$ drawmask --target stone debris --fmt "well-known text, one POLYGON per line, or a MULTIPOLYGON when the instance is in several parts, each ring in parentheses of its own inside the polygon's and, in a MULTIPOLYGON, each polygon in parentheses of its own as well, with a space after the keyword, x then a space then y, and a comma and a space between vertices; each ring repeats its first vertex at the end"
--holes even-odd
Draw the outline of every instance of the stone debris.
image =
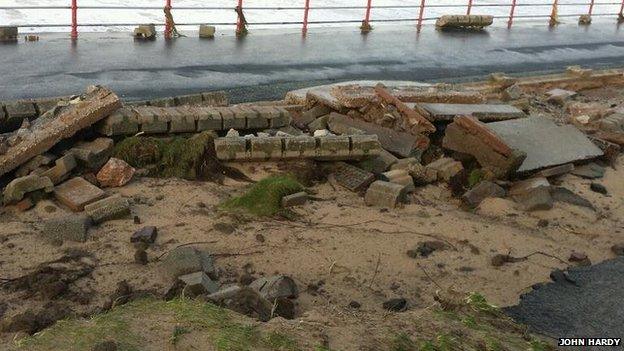
POLYGON ((135 243, 140 243, 153 244, 157 238, 158 232, 157 227, 153 226, 147 226, 140 229, 133 233, 130 239, 130 242, 135 243))
POLYGON ((192 246, 182 246, 174 249, 167 254, 161 262, 164 269, 172 278, 176 278, 182 275, 198 272, 204 272, 210 277, 215 277, 215 270, 213 258, 208 252, 192 246))
POLYGON ((261 296, 270 301, 273 301, 280 298, 297 298, 299 293, 297 286, 293 279, 284 275, 275 275, 275 276, 259 278, 250 284, 248 287, 260 293, 261 296))
POLYGON ((509 191, 509 195, 527 211, 548 210, 553 207, 553 199, 551 195, 551 186, 546 178, 531 178, 526 180, 517 182, 513 184, 509 191))
POLYGON ((510 105, 494 104, 458 104, 436 103, 421 103, 420 106, 428 112, 433 120, 438 121, 451 121, 458 116, 472 116, 484 122, 523 118, 527 116, 524 112, 516 107, 510 105))
POLYGON ((592 162, 581 166, 575 167, 575 169, 571 171, 571 174, 587 179, 595 179, 602 178, 606 172, 605 168, 595 163, 592 162))
POLYGON ((68 207, 73 211, 78 212, 83 211, 85 206, 102 199, 106 196, 105 192, 87 181, 81 177, 75 177, 55 187, 54 192, 55 197, 59 202, 68 207))
POLYGON ((75 157, 73 153, 67 153, 67 154, 57 159, 54 166, 40 173, 41 176, 46 177, 50 179, 54 185, 56 185, 66 180, 70 175, 73 170, 77 167, 77 163, 75 157))
POLYGON ((373 182, 366 192, 364 199, 366 205, 371 206, 389 208, 395 208, 405 200, 406 195, 405 186, 384 181, 377 181, 373 182))
POLYGON ((443 15, 437 19, 436 24, 436 28, 443 29, 455 29, 459 28, 476 29, 482 29, 485 27, 490 26, 493 22, 494 17, 487 15, 443 15))
POLYGON ((414 183, 414 181, 412 177, 407 169, 396 169, 394 170, 388 171, 381 174, 380 176, 382 180, 396 184, 404 185, 406 192, 412 192, 416 190, 414 183))
POLYGON ((557 88, 558 89, 553 89, 547 92, 546 91, 547 100, 548 102, 562 106, 566 103, 565 102, 571 98, 575 97, 577 94, 576 92, 557 88))
POLYGON ((214 26, 209 25, 205 24, 203 24, 199 26, 199 36, 200 38, 209 39, 213 39, 215 35, 216 31, 216 27, 214 26))
POLYGON ((591 183, 590 184, 590 190, 592 190, 594 192, 599 193, 603 195, 608 195, 608 191, 607 191, 606 187, 601 184, 593 182, 591 183))
POLYGON ((55 245, 62 245, 65 241, 84 242, 87 240, 87 233, 90 226, 90 219, 84 215, 76 214, 59 218, 51 219, 44 221, 42 231, 41 230, 42 236, 46 238, 55 245))
POLYGON ((71 137, 80 130, 90 126, 110 114, 121 106, 119 98, 111 91, 102 87, 93 87, 84 95, 75 99, 55 116, 49 118, 40 117, 32 127, 29 133, 18 143, 10 147, 4 155, 0 155, 0 175, 3 175, 38 155, 45 153, 57 143, 63 139, 71 137))
POLYGON ((136 28, 134 30, 134 37, 138 39, 142 39, 149 40, 155 39, 157 34, 156 29, 154 24, 143 24, 145 25, 140 25, 136 28))
POLYGON ((44 153, 44 154, 36 156, 27 162, 21 165, 15 172, 15 177, 21 177, 26 176, 36 171, 42 167, 48 166, 55 161, 56 157, 53 155, 44 153))
POLYGON ((84 206, 84 209, 94 223, 98 224, 106 221, 123 218, 130 214, 130 206, 127 200, 119 196, 112 196, 84 206))
POLYGON ((354 192, 363 192, 375 179, 374 174, 349 164, 342 162, 337 162, 332 169, 332 174, 336 182, 347 189, 354 192))
POLYGON ((576 194, 568 189, 563 187, 553 187, 551 190, 551 195, 554 201, 562 202, 577 206, 588 208, 595 211, 596 210, 593 204, 589 201, 581 196, 576 194))
POLYGON ((177 279, 183 283, 182 295, 185 297, 194 297, 203 294, 211 294, 216 293, 219 289, 219 285, 214 281, 203 271, 196 272, 179 276, 177 279))
POLYGON ((307 202, 308 198, 308 194, 305 192, 299 192, 297 193, 285 196, 281 199, 281 205, 284 209, 285 208, 304 205, 307 202))
POLYGON ((28 194, 37 191, 42 191, 46 193, 53 192, 54 186, 49 178, 36 175, 30 175, 23 177, 17 178, 11 181, 5 188, 3 194, 3 204, 13 204, 18 202, 24 198, 28 194))
POLYGON ((101 168, 96 177, 99 183, 103 187, 121 187, 128 183, 132 178, 136 171, 136 170, 124 161, 116 158, 110 158, 106 164, 101 168))
POLYGON ((575 168, 574 164, 571 163, 565 164, 559 166, 549 167, 551 168, 544 169, 537 173, 536 176, 548 178, 551 177, 559 176, 568 173, 572 172, 576 169, 575 168))
POLYGON ((437 160, 425 166, 425 174, 435 174, 435 178, 449 182, 451 179, 453 177, 463 170, 463 166, 462 163, 451 158, 446 157, 437 160))
POLYGON ((464 194, 461 199, 469 206, 472 207, 477 207, 481 202, 487 198, 497 197, 500 198, 505 197, 506 193, 505 189, 494 183, 490 181, 482 181, 464 194))
POLYGON ((16 26, 0 26, 0 42, 8 42, 17 41, 18 33, 18 27, 16 26))
POLYGON ((99 138, 88 142, 84 141, 76 143, 70 151, 82 166, 92 170, 98 170, 105 164, 112 154, 114 142, 111 138, 99 138))

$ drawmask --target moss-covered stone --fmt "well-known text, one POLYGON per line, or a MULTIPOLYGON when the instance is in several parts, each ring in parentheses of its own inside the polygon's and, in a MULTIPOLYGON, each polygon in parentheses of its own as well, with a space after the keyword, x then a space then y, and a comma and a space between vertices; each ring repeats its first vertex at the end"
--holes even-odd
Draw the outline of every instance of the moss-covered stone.
POLYGON ((281 201, 282 197, 302 191, 304 187, 291 176, 271 176, 260 181, 253 185, 246 193, 241 196, 232 198, 228 200, 221 205, 221 209, 229 211, 241 211, 260 216, 271 216, 277 214, 281 209, 281 201))

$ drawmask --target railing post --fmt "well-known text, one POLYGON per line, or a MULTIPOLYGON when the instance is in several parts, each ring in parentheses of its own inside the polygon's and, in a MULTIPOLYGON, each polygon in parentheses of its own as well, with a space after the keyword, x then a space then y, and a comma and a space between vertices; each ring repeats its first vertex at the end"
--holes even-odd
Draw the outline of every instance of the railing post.
POLYGON ((594 4, 594 0, 590 0, 589 10, 588 11, 588 15, 591 16, 593 11, 594 4))
POLYGON ((472 6, 473 4, 473 0, 468 0, 468 5, 466 15, 470 15, 471 13, 472 6))
POLYGON ((307 35, 308 25, 308 20, 309 10, 310 0, 305 0, 304 13, 303 25, 302 30, 302 34, 303 36, 307 35))
POLYGON ((71 36, 72 40, 76 40, 78 37, 78 31, 77 26, 78 28, 77 19, 77 8, 78 10, 77 4, 77 0, 72 0, 71 4, 72 18, 72 23, 71 36))
POLYGON ((622 2, 618 16, 618 22, 620 22, 620 23, 624 22, 624 0, 622 0, 622 2))
POLYGON ((417 24, 417 32, 419 32, 421 31, 423 16, 425 8, 425 0, 421 0, 421 2, 419 10, 419 14, 417 24))
MULTIPOLYGON (((166 16, 165 21, 165 39, 171 39, 172 37, 172 29, 170 21, 169 21, 166 16)), ((165 7, 165 12, 166 14, 170 13, 170 12, 172 8, 171 0, 166 0, 165 7)))
POLYGON ((516 4, 516 0, 512 0, 512 1, 509 18, 508 23, 508 28, 511 28, 513 23, 513 19, 515 11, 516 4))
POLYGON ((243 33, 243 29, 244 25, 243 18, 241 17, 243 6, 243 0, 238 0, 237 13, 238 14, 237 23, 236 33, 237 35, 241 35, 243 33))
POLYGON ((363 34, 371 31, 372 29, 370 22, 371 9, 372 5, 372 0, 367 0, 367 3, 365 17, 360 28, 363 34))
POLYGON ((555 25, 559 24, 558 15, 558 0, 554 0, 553 3, 551 13, 549 20, 549 25, 550 27, 554 27, 555 25))

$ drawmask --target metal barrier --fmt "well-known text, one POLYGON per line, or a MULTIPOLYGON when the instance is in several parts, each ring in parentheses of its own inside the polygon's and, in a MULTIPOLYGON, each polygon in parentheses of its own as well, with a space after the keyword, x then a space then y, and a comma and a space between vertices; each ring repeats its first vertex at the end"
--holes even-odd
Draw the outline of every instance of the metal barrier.
MULTIPOLYGON (((13 24, 19 27, 46 28, 58 28, 71 27, 71 38, 77 39, 79 27, 104 27, 135 26, 143 23, 78 23, 78 10, 156 10, 162 11, 166 9, 182 11, 193 10, 233 10, 237 12, 237 19, 236 23, 224 22, 210 24, 217 25, 235 25, 237 34, 242 34, 246 25, 302 25, 302 35, 307 35, 309 25, 362 23, 362 30, 370 27, 371 22, 385 23, 392 22, 416 22, 417 31, 421 30, 424 21, 435 21, 438 17, 424 17, 425 8, 466 8, 466 14, 471 15, 473 8, 489 8, 506 7, 510 8, 508 16, 495 15, 494 18, 506 19, 509 29, 513 24, 515 19, 534 19, 547 18, 550 24, 556 23, 557 17, 575 17, 585 14, 598 17, 617 16, 619 22, 624 22, 624 0, 616 2, 596 2, 592 0, 588 2, 560 3, 556 0, 552 4, 538 3, 521 3, 516 0, 510 0, 509 4, 478 3, 474 0, 467 0, 466 5, 457 4, 439 5, 441 4, 426 5, 424 0, 420 0, 420 4, 410 5, 373 5, 373 0, 352 0, 365 2, 365 6, 311 6, 312 0, 299 0, 304 2, 303 6, 257 7, 244 7, 244 0, 230 0, 238 2, 236 7, 213 6, 172 6, 172 0, 164 0, 163 7, 149 6, 78 6, 78 0, 66 0, 71 3, 67 6, 0 6, 0 11, 7 10, 39 10, 43 9, 71 11, 71 24, 51 24, 35 23, 13 24), (244 17, 244 10, 265 11, 272 11, 299 10, 303 11, 303 18, 301 22, 295 21, 247 22, 244 17), (310 10, 364 10, 364 19, 325 20, 309 21, 309 14, 310 10), (403 18, 372 19, 372 9, 398 9, 403 10, 410 16, 403 18), (551 7, 551 14, 537 15, 515 15, 518 7, 551 7), (567 6, 588 6, 588 11, 584 13, 557 15, 558 8, 567 6), (592 13, 597 5, 620 5, 619 13, 592 13), (412 10, 415 15, 411 18, 412 10)), ((164 21, 165 35, 168 39, 171 33, 170 22, 164 21)), ((201 25, 205 23, 175 23, 181 26, 201 25)), ((487 10, 478 14, 487 15, 487 10)))

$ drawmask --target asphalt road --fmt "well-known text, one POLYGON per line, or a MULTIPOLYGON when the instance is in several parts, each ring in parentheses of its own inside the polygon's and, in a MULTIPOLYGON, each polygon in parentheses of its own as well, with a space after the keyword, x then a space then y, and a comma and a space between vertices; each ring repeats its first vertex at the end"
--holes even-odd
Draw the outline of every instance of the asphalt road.
POLYGON ((83 34, 75 45, 64 34, 42 35, 39 42, 0 45, 0 100, 70 94, 82 91, 89 84, 107 85, 129 100, 184 94, 188 92, 224 89, 230 91, 233 101, 271 99, 281 99, 285 92, 292 89, 342 80, 371 79, 430 81, 467 79, 496 71, 512 73, 559 70, 575 63, 598 68, 620 66, 624 60, 624 33, 612 18, 586 27, 567 23, 551 30, 544 24, 519 24, 512 29, 493 27, 482 33, 440 32, 428 25, 418 36, 413 27, 379 27, 364 37, 355 29, 328 28, 312 30, 305 40, 298 31, 257 30, 241 41, 230 35, 222 35, 213 40, 202 40, 189 33, 189 37, 168 41, 160 39, 150 42, 135 42, 128 33, 83 34))

